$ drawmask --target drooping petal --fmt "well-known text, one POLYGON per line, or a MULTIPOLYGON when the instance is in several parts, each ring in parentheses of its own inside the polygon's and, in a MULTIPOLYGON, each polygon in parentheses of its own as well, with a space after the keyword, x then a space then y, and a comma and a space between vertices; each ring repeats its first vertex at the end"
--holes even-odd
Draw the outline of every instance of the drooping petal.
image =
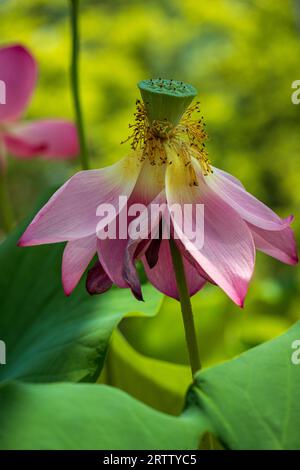
POLYGON ((255 256, 255 248, 251 233, 248 227, 236 211, 227 204, 207 185, 199 167, 195 167, 197 173, 199 186, 190 187, 186 169, 177 155, 172 154, 173 164, 168 167, 166 175, 166 189, 168 204, 171 209, 173 204, 179 203, 184 214, 184 204, 204 204, 204 220, 197 221, 195 217, 195 210, 189 220, 189 212, 186 217, 187 223, 191 227, 196 227, 198 233, 204 230, 204 242, 202 247, 190 240, 179 226, 176 218, 172 215, 175 232, 185 247, 192 255, 202 268, 227 294, 235 303, 242 306, 254 268, 255 256))
POLYGON ((96 234, 97 226, 100 222, 99 215, 95 214, 100 204, 110 204, 112 209, 111 220, 120 212, 119 201, 119 196, 129 196, 132 191, 139 173, 139 164, 133 154, 113 165, 100 170, 92 170, 79 172, 71 178, 52 196, 48 202, 38 213, 20 239, 19 245, 26 246, 74 240, 96 234))
POLYGON ((86 283, 86 288, 89 294, 92 295, 102 294, 111 288, 113 284, 109 277, 107 275, 105 271, 99 261, 97 260, 95 264, 88 272, 86 283))
MULTIPOLYGON (((137 247, 140 243, 142 238, 146 238, 151 229, 148 211, 148 206, 141 202, 141 198, 145 203, 149 196, 145 196, 145 192, 140 184, 140 178, 130 198, 116 219, 109 226, 108 231, 110 235, 103 240, 100 235, 97 243, 99 259, 105 270, 113 282, 113 283, 122 288, 127 287, 131 287, 133 293, 139 300, 143 300, 139 280, 135 269, 133 256, 137 247), (135 239, 131 239, 129 234, 139 227, 139 236, 135 239), (132 211, 135 206, 139 213, 134 216, 132 211), (119 236, 122 230, 123 237, 119 236), (111 237, 115 234, 114 239, 111 237)), ((159 204, 160 196, 152 202, 159 204)), ((159 217, 156 213, 156 224, 159 223, 159 217)))
POLYGON ((225 178, 229 180, 231 182, 242 188, 244 188, 244 186, 239 179, 227 172, 223 170, 219 169, 215 168, 217 167, 212 167, 212 168, 214 172, 217 171, 225 178))
POLYGON ((204 278, 207 281, 212 284, 216 284, 214 280, 205 272, 193 256, 191 252, 185 248, 185 247, 181 240, 177 239, 179 240, 176 240, 177 245, 180 250, 182 254, 188 261, 196 270, 200 276, 204 278))
POLYGON ((121 288, 130 287, 124 278, 122 268, 123 266, 123 260, 127 244, 127 239, 110 239, 108 238, 104 240, 97 240, 97 244, 98 256, 100 261, 106 272, 114 284, 121 288))
POLYGON ((33 57, 27 49, 20 45, 14 45, 6 47, 0 48, 0 79, 4 89, 5 103, 0 105, 0 123, 13 120, 19 117, 25 109, 30 99, 35 86, 37 75, 37 66, 33 57))
MULTIPOLYGON (((163 239, 160 244, 158 260, 153 268, 149 267, 146 256, 142 258, 148 280, 162 293, 178 300, 179 298, 172 260, 169 243, 169 239, 163 239)), ((198 274, 197 270, 188 262, 186 258, 183 258, 184 268, 190 295, 192 296, 202 288, 206 282, 206 280, 198 274)))
POLYGON ((214 168, 212 174, 206 176, 206 182, 214 192, 229 205, 238 212, 241 217, 246 221, 256 226, 266 230, 281 230, 289 225, 291 221, 290 217, 286 219, 282 219, 268 207, 245 190, 242 186, 237 184, 236 181, 231 179, 218 169, 214 168))
POLYGON ((99 260, 108 275, 114 284, 121 288, 129 287, 128 283, 124 277, 123 272, 123 261, 128 241, 128 226, 130 219, 128 215, 128 210, 131 205, 132 198, 131 197, 115 219, 109 224, 107 224, 106 230, 98 233, 97 248, 99 260), (104 236, 101 235, 104 231, 104 236))
POLYGON ((96 252, 96 237, 93 235, 89 237, 71 241, 68 242, 64 250, 62 264, 62 281, 65 294, 70 295, 80 280, 83 274, 96 252))
POLYGON ((150 243, 146 250, 145 255, 149 268, 152 269, 156 265, 158 261, 161 239, 155 239, 150 242, 150 243))
POLYGON ((280 231, 269 231, 261 229, 250 224, 248 224, 252 233, 255 245, 257 249, 283 262, 288 264, 293 265, 297 264, 298 260, 297 250, 295 238, 292 228, 288 227, 280 231))
MULTIPOLYGON (((116 231, 116 236, 114 240, 110 237, 103 239, 99 235, 97 244, 99 259, 105 270, 114 284, 120 287, 130 287, 134 295, 141 301, 142 297, 140 283, 135 269, 133 257, 136 248, 140 241, 138 240, 134 247, 131 247, 129 259, 126 250, 128 251, 129 241, 128 229, 131 222, 135 227, 134 220, 140 219, 141 215, 129 214, 137 203, 141 213, 147 214, 147 206, 157 195, 162 189, 164 184, 163 175, 163 170, 160 166, 152 167, 146 159, 141 165, 141 170, 132 193, 126 205, 120 212, 117 218, 108 227, 108 232, 116 231), (122 238, 119 236, 120 232, 120 227, 123 234, 122 238), (124 261, 127 255, 128 260, 124 265, 124 261)), ((143 221, 140 222, 143 227, 143 221)))
POLYGON ((140 259, 145 254, 147 261, 151 258, 150 264, 152 268, 156 263, 158 256, 158 249, 161 241, 157 238, 160 235, 159 230, 163 231, 160 222, 167 210, 165 195, 164 189, 148 204, 137 218, 131 221, 128 230, 128 239, 123 257, 122 273, 123 277, 131 288, 134 294, 138 299, 142 300, 141 288, 139 279, 135 264, 136 259, 140 259), (137 227, 140 229, 136 232, 137 227))
POLYGON ((76 128, 71 122, 63 120, 42 120, 19 124, 10 127, 4 135, 4 142, 10 153, 17 157, 24 159, 33 158, 39 155, 51 159, 67 159, 75 157, 78 153, 79 147, 76 128))

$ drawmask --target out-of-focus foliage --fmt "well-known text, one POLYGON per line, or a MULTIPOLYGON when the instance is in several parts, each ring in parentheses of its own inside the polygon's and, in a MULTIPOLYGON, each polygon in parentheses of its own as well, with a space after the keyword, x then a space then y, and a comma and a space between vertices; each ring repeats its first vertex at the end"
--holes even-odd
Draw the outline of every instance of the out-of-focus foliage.
MULTIPOLYGON (((1 449, 131 449, 191 449, 202 448, 209 432, 218 437, 224 447, 213 440, 215 449, 225 448, 235 450, 300 450, 299 426, 300 406, 297 393, 300 385, 300 376, 290 357, 291 344, 299 338, 300 321, 287 332, 274 340, 246 352, 239 358, 197 373, 187 395, 186 408, 180 416, 176 417, 155 410, 119 390, 103 385, 62 383, 44 384, 4 383, 0 389, 1 409, 0 444, 1 449)), ((163 369, 153 368, 154 381, 166 383, 174 377, 159 377, 163 369)), ((142 392, 149 398, 147 386, 142 392)), ((211 449, 211 442, 205 449, 211 449)), ((139 378, 135 385, 138 390, 139 378)), ((134 378, 129 374, 129 380, 134 378)))
POLYGON ((226 448, 238 450, 299 450, 300 446, 299 426, 300 408, 297 394, 300 384, 300 375, 294 361, 298 361, 299 350, 292 363, 291 356, 291 344, 298 340, 300 332, 300 322, 297 322, 288 332, 245 353, 236 359, 196 374, 196 386, 192 388, 198 400, 199 408, 211 419, 213 432, 219 437, 226 448))
POLYGON ((15 382, 1 387, 0 396, 2 407, 1 413, 0 444, 1 450, 92 450, 169 449, 197 449, 199 443, 203 434, 207 428, 207 421, 195 404, 191 404, 188 410, 178 418, 157 411, 134 399, 120 390, 103 385, 62 383, 54 384, 27 384, 15 382))
MULTIPOLYGON (((118 144, 128 135, 128 123, 132 118, 135 100, 138 96, 136 82, 141 79, 161 76, 190 82, 198 88, 209 135, 209 151, 212 163, 238 176, 249 190, 283 216, 293 213, 297 216, 293 227, 299 235, 300 175, 300 107, 291 103, 291 83, 300 77, 300 8, 297 0, 216 0, 209 2, 194 0, 139 0, 97 1, 81 1, 81 31, 82 37, 81 84, 85 121, 93 167, 98 167, 115 161, 129 149, 118 144)), ((200 340, 200 346, 204 367, 229 358, 282 332, 299 317, 299 270, 258 254, 256 268, 244 311, 240 311, 217 287, 207 286, 193 299, 200 340)), ((72 106, 68 78, 68 67, 70 52, 68 2, 60 0, 28 0, 5 0, 0 2, 1 42, 21 42, 28 46, 38 59, 40 70, 39 83, 28 113, 28 119, 53 116, 72 117, 72 106)), ((166 300, 158 316, 152 319, 130 319, 123 323, 122 329, 129 342, 143 355, 184 364, 187 360, 182 325, 176 301, 166 300)), ((22 162, 10 159, 9 178, 14 202, 20 218, 27 212, 43 187, 60 181, 79 167, 61 163, 32 161, 22 162)))

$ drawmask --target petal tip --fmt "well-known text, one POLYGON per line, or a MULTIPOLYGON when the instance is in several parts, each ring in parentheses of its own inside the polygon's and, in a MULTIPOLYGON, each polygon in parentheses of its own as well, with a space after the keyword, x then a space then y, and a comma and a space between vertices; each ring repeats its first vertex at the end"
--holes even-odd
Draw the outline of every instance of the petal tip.
POLYGON ((142 292, 140 285, 138 286, 134 286, 132 285, 128 287, 132 288, 131 289, 131 291, 135 298, 139 301, 145 302, 144 301, 144 300, 142 292))
POLYGON ((231 299, 236 305, 242 309, 244 309, 245 305, 246 292, 242 294, 239 294, 235 293, 234 295, 230 296, 231 299))
POLYGON ((299 260, 299 259, 298 255, 294 255, 296 256, 291 257, 291 264, 294 265, 298 264, 299 260))
POLYGON ((284 220, 285 223, 290 224, 294 221, 295 217, 292 213, 291 215, 290 215, 285 219, 284 220))
POLYGON ((38 245, 41 244, 38 240, 33 239, 27 236, 27 229, 20 238, 17 243, 17 246, 21 247, 25 247, 38 245))
POLYGON ((25 247, 30 245, 30 242, 25 240, 24 233, 19 239, 17 243, 17 246, 20 247, 25 247))
POLYGON ((76 286, 72 286, 68 285, 68 284, 64 277, 64 275, 62 272, 62 283, 63 289, 65 296, 70 297, 75 287, 76 286))
POLYGON ((1 49, 5 49, 19 53, 27 55, 36 65, 36 61, 34 57, 30 51, 27 47, 20 43, 12 43, 14 44, 9 44, 11 45, 1 47, 1 49))

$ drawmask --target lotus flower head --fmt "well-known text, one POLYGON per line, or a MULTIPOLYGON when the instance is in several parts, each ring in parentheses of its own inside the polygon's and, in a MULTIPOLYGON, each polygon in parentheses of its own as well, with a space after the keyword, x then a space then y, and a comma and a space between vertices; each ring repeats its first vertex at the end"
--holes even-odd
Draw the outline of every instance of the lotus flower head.
POLYGON ((256 249, 261 251, 287 264, 297 264, 296 244, 290 225, 293 216, 282 218, 248 192, 239 180, 222 170, 212 166, 208 159, 205 145, 206 133, 199 103, 191 104, 197 92, 191 85, 171 80, 156 79, 139 82, 139 86, 143 100, 137 102, 137 108, 130 138, 132 150, 127 156, 113 165, 102 169, 79 172, 67 181, 51 198, 35 217, 21 238, 19 244, 25 246, 66 241, 62 264, 62 279, 65 292, 69 295, 73 290, 96 253, 97 259, 87 276, 87 289, 92 294, 104 292, 114 284, 122 288, 130 288, 138 299, 143 299, 135 262, 141 261, 150 282, 163 293, 174 298, 178 296, 168 237, 164 236, 167 227, 172 238, 181 252, 190 295, 195 294, 208 282, 218 285, 237 305, 242 306, 254 268, 256 249), (197 207, 202 208, 201 217, 197 217, 197 207), (153 215, 152 207, 159 207, 153 215), (185 212, 185 206, 193 209, 185 212), (202 234, 200 244, 197 235, 202 234), (150 212, 152 217, 148 224, 150 212))

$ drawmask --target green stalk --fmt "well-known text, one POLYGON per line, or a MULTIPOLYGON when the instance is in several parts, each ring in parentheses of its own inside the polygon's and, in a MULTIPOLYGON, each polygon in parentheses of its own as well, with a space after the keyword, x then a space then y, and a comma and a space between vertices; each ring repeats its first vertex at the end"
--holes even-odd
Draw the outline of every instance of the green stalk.
POLYGON ((6 233, 10 232, 14 226, 15 223, 13 210, 11 204, 7 185, 6 176, 5 170, 0 168, 0 212, 2 223, 3 228, 6 233))
POLYGON ((171 237, 170 242, 170 247, 173 264, 176 280, 180 301, 186 340, 189 356, 192 376, 201 369, 201 365, 198 347, 191 303, 182 258, 174 240, 171 237))
POLYGON ((71 26, 72 44, 71 63, 70 72, 71 84, 73 99, 75 114, 77 128, 80 147, 80 157, 82 169, 89 169, 88 153, 85 134, 84 130, 83 117, 81 106, 79 87, 79 71, 78 73, 80 43, 78 22, 79 0, 70 0, 71 26))

